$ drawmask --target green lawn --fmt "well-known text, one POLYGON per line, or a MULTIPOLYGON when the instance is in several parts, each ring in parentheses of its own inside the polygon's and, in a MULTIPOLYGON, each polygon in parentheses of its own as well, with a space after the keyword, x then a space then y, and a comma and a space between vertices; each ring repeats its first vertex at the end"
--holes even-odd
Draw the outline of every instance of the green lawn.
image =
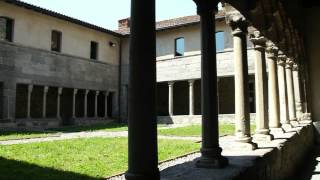
MULTIPOLYGON (((174 136, 201 136, 201 125, 193 125, 189 126, 175 128, 167 129, 158 129, 158 133, 159 135, 174 136)), ((220 136, 227 135, 233 135, 235 131, 235 126, 232 124, 220 124, 219 127, 219 134, 220 136)), ((255 130, 255 125, 251 125, 251 132, 254 132, 255 130)))
MULTIPOLYGON (((57 179, 62 180, 66 179, 70 180, 83 179, 87 179, 91 180, 98 179, 123 172, 127 169, 127 138, 91 138, 87 139, 80 139, 60 141, 38 143, 4 146, 0 146, 0 179, 13 180, 18 180, 23 179, 34 180, 38 179, 55 180, 57 179)), ((164 140, 160 139, 158 142, 159 156, 159 161, 165 160, 194 151, 199 150, 200 144, 190 141, 164 140)))

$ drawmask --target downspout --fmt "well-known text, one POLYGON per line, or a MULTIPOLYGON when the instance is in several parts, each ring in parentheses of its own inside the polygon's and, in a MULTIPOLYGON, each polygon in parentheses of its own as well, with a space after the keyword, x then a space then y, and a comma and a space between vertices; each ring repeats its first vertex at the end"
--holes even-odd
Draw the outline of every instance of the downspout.
POLYGON ((121 38, 123 37, 120 37, 119 44, 119 68, 118 79, 119 77, 118 84, 118 113, 119 111, 118 116, 118 122, 120 123, 122 122, 121 117, 121 95, 122 91, 121 93, 122 77, 122 40, 121 38))

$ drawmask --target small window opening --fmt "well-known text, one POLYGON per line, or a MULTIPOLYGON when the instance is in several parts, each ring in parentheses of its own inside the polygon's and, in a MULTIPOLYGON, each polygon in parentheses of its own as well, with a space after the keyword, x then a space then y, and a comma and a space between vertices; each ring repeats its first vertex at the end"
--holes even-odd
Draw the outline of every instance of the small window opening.
POLYGON ((182 38, 179 38, 175 39, 175 56, 182 56, 184 55, 185 47, 185 43, 184 38, 180 37, 182 38))
POLYGON ((224 46, 224 32, 216 32, 215 36, 216 38, 216 52, 223 52, 225 47, 224 46))
POLYGON ((96 61, 98 54, 98 43, 93 41, 91 41, 91 46, 90 57, 91 59, 95 59, 96 61))
POLYGON ((62 33, 58 31, 54 30, 52 31, 51 44, 51 49, 52 51, 61 52, 61 43, 62 33))
POLYGON ((0 17, 0 40, 3 40, 11 42, 13 41, 13 34, 14 24, 14 20, 6 17, 0 17))

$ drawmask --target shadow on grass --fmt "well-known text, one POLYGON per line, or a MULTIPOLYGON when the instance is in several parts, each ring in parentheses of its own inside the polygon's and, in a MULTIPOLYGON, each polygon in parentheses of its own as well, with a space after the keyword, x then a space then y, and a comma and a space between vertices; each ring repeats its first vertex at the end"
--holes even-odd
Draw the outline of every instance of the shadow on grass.
POLYGON ((2 157, 0 157, 0 179, 7 180, 99 180, 99 178, 92 177, 85 175, 79 174, 72 172, 68 172, 54 169, 45 167, 42 167, 24 162, 6 159, 2 157))
POLYGON ((47 131, 52 132, 77 132, 88 131, 105 130, 117 130, 115 129, 123 130, 123 131, 127 130, 127 124, 121 123, 102 123, 100 124, 91 125, 85 126, 67 126, 59 128, 53 128, 47 129, 47 131))

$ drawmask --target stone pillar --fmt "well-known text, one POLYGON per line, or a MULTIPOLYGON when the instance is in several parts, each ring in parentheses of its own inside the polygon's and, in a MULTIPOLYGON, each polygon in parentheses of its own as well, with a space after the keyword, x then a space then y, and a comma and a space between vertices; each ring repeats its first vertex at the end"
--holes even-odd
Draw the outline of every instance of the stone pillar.
POLYGON ((280 117, 279 93, 278 82, 277 62, 278 48, 275 47, 273 43, 269 42, 267 44, 267 54, 266 52, 269 74, 268 85, 268 89, 269 97, 268 95, 269 113, 269 123, 271 132, 274 133, 278 132, 282 133, 283 129, 281 128, 280 117))
POLYGON ((28 92, 27 107, 27 118, 30 119, 31 119, 31 96, 33 89, 33 85, 28 85, 28 92))
POLYGON ((98 91, 96 91, 95 96, 95 108, 94 117, 97 118, 98 118, 98 96, 100 92, 98 91))
POLYGON ((126 180, 150 179, 155 180, 160 180, 160 175, 158 165, 157 136, 156 94, 156 43, 155 10, 155 0, 141 1, 143 0, 133 0, 131 3, 131 26, 129 68, 129 79, 128 124, 128 170, 125 175, 126 180))
POLYGON ((189 114, 190 116, 194 115, 194 80, 189 80, 189 114))
POLYGON ((217 67, 216 62, 217 60, 216 55, 215 32, 215 13, 218 1, 206 0, 193 0, 197 5, 197 12, 200 17, 201 31, 201 80, 201 84, 202 122, 202 138, 201 155, 200 159, 196 162, 196 166, 202 168, 222 168, 228 165, 228 159, 227 159, 221 155, 222 150, 219 146, 218 108, 217 85, 217 67))
POLYGON ((296 116, 299 121, 302 120, 303 116, 303 108, 301 94, 300 77, 300 70, 299 65, 295 63, 293 66, 293 78, 294 90, 295 96, 296 112, 296 116))
POLYGON ((278 76, 279 94, 280 113, 280 118, 282 125, 283 128, 289 128, 291 127, 289 119, 288 109, 287 92, 286 77, 285 72, 285 68, 286 56, 280 51, 279 50, 278 59, 278 76))
POLYGON ((234 13, 227 16, 227 20, 230 25, 232 29, 233 38, 234 46, 234 52, 235 82, 235 109, 236 141, 241 148, 252 150, 256 149, 256 144, 252 143, 252 139, 250 129, 249 99, 248 70, 247 45, 246 40, 247 42, 247 30, 248 24, 245 18, 239 13, 234 13))
POLYGON ((45 118, 46 118, 46 106, 47 102, 46 104, 47 100, 47 95, 49 88, 50 87, 46 86, 44 87, 43 100, 43 109, 42 113, 43 111, 42 117, 45 118))
POLYGON ((168 106, 169 110, 169 116, 173 116, 174 115, 173 110, 174 112, 173 97, 173 90, 174 82, 168 82, 169 92, 169 99, 168 104, 169 102, 168 106))
POLYGON ((289 119, 291 124, 295 124, 297 123, 296 112, 295 105, 294 88, 293 84, 292 69, 293 63, 292 59, 288 58, 287 57, 286 66, 286 75, 287 87, 287 91, 288 97, 287 95, 288 101, 289 119))
POLYGON ((61 119, 60 110, 60 104, 62 92, 63 88, 59 87, 58 89, 57 100, 57 119, 61 119))
POLYGON ((108 98, 109 92, 107 91, 105 91, 105 119, 108 119, 108 98))
POLYGON ((266 44, 266 40, 261 34, 259 31, 254 31, 252 35, 251 36, 251 40, 254 45, 255 57, 255 77, 256 111, 256 132, 255 137, 254 135, 255 140, 272 140, 273 138, 270 134, 269 126, 268 111, 268 91, 267 82, 266 61, 265 52, 266 44))
POLYGON ((84 118, 85 118, 89 117, 87 115, 87 98, 89 91, 90 90, 85 90, 84 95, 84 118))
POLYGON ((78 90, 79 89, 74 89, 73 94, 73 102, 72 107, 73 109, 72 114, 72 118, 75 119, 76 117, 76 97, 78 90))

